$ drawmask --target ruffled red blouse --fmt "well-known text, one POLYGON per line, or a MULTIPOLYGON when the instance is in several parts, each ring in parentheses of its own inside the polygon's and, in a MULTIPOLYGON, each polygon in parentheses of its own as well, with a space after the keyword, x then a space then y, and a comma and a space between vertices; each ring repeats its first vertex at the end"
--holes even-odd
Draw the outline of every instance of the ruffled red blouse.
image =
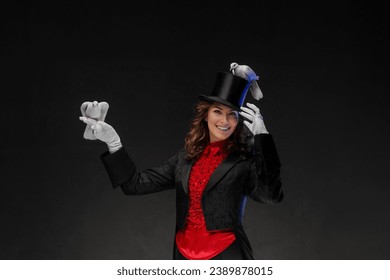
POLYGON ((220 231, 222 230, 207 231, 201 203, 202 195, 211 175, 220 163, 225 159, 227 155, 225 147, 226 140, 211 143, 206 147, 197 161, 193 164, 189 179, 189 210, 186 219, 186 224, 183 230, 179 230, 176 235, 176 245, 181 254, 188 259, 199 260, 211 259, 220 253, 235 241, 236 237, 232 231, 220 231))

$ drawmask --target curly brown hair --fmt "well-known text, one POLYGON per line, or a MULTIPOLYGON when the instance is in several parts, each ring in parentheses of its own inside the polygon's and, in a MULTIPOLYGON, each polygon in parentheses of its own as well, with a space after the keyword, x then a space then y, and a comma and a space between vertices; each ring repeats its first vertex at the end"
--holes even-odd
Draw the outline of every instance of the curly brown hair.
MULTIPOLYGON (((198 158, 210 141, 209 130, 207 124, 205 120, 209 109, 214 103, 206 101, 199 101, 195 106, 195 111, 190 128, 190 129, 185 138, 185 149, 187 154, 186 159, 189 160, 198 158)), ((237 126, 235 130, 228 140, 226 148, 228 152, 237 151, 248 152, 248 146, 246 143, 245 138, 246 136, 243 127, 243 122, 239 119, 237 126)))

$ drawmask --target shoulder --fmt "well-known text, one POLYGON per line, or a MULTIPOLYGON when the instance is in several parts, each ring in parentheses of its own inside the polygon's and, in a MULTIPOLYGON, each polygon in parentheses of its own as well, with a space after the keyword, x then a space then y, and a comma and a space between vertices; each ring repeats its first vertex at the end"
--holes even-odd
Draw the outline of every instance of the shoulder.
POLYGON ((182 165, 186 160, 187 153, 186 152, 185 148, 182 148, 178 150, 169 160, 172 164, 177 165, 182 165))

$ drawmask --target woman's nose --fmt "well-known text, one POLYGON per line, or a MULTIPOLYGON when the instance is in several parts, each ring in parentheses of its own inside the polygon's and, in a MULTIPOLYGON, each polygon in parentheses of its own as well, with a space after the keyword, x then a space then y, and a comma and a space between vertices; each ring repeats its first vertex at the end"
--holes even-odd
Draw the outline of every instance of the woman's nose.
POLYGON ((222 123, 228 123, 229 121, 228 115, 222 115, 221 120, 222 121, 224 122, 222 123))

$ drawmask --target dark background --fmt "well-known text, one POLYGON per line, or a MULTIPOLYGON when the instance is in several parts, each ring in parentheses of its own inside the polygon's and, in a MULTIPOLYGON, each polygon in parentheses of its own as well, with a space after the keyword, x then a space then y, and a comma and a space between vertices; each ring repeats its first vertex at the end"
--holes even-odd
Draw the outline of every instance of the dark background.
POLYGON ((323 2, 301 3, 294 1, 182 1, 175 4, 164 1, 100 5, 95 2, 52 4, 37 2, 28 6, 2 2, 1 9, 1 112, 0 259, 171 259, 175 220, 175 192, 171 191, 136 197, 125 196, 119 189, 113 190, 99 157, 106 149, 104 142, 83 140, 84 123, 79 121, 80 105, 85 101, 107 101, 110 105, 106 121, 114 127, 140 169, 157 166, 182 147, 197 96, 210 90, 217 71, 228 71, 231 62, 250 65, 260 77, 259 83, 265 97, 258 103, 269 131, 273 134, 283 166, 285 201, 276 205, 265 205, 248 201, 244 225, 257 259, 390 259, 389 122, 388 111, 390 46, 389 14, 390 1, 379 1, 323 2))

